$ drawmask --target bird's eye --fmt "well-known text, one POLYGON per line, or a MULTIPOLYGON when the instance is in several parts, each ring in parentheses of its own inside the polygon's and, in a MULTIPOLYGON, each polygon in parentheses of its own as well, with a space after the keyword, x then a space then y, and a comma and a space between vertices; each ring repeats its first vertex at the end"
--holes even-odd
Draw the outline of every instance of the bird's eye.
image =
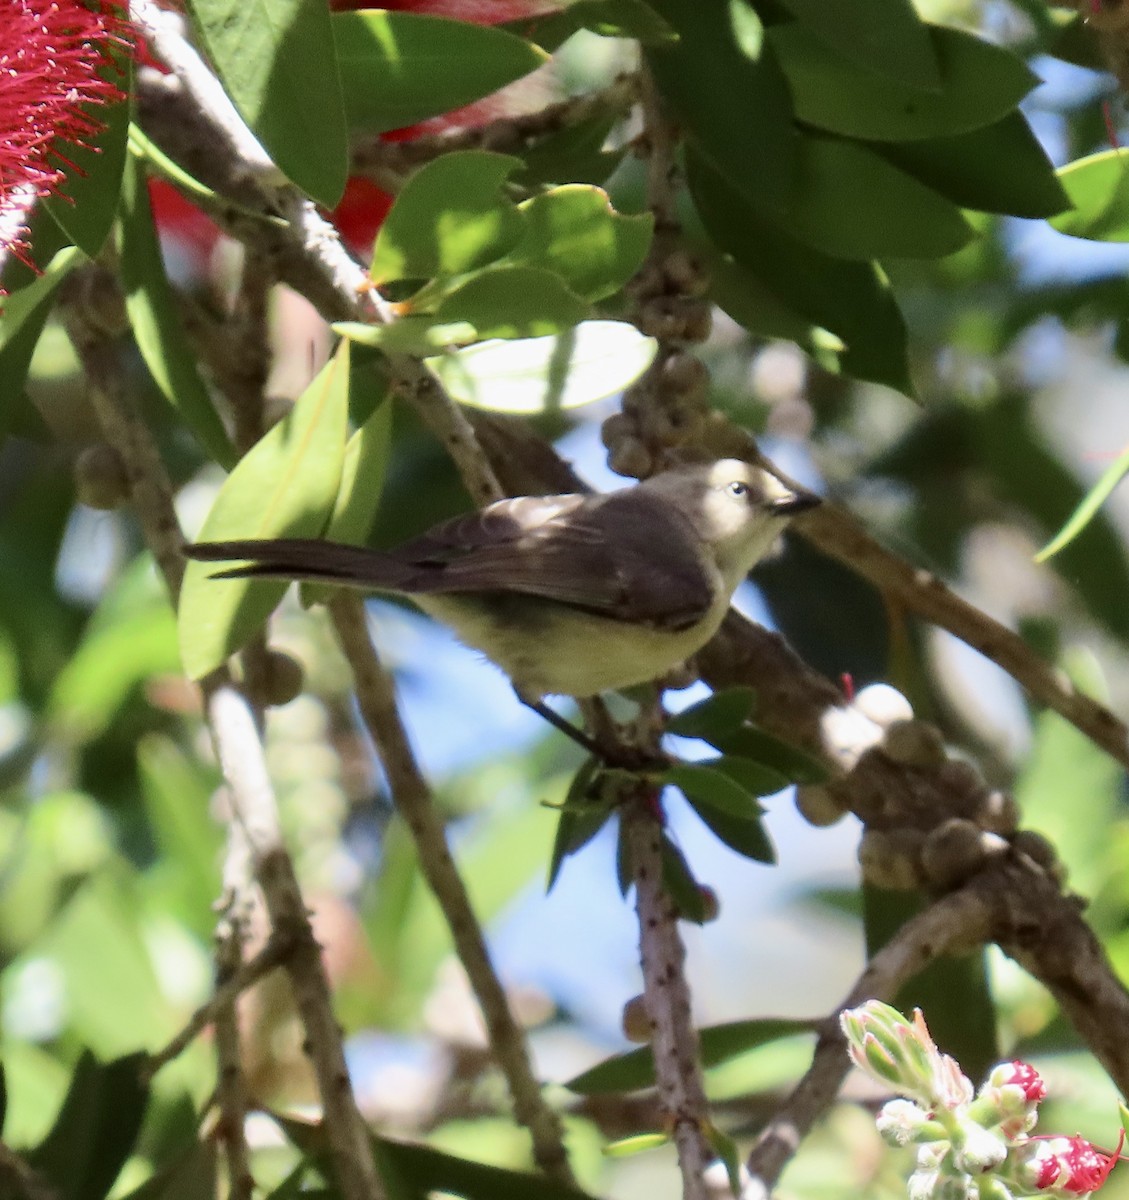
POLYGON ((732 497, 739 498, 745 496, 748 492, 749 488, 747 483, 735 480, 727 483, 727 490, 732 497))

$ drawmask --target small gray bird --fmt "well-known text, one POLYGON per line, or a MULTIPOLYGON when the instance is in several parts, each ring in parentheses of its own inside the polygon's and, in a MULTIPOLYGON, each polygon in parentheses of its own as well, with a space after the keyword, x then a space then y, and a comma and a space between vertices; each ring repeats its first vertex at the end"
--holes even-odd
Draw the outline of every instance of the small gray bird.
POLYGON ((245 540, 201 543, 185 547, 188 557, 209 561, 246 560, 247 564, 219 573, 216 577, 282 577, 405 595, 506 671, 522 699, 534 703, 546 695, 588 697, 655 679, 699 650, 719 628, 737 587, 778 536, 789 518, 819 503, 815 496, 788 488, 763 469, 736 459, 670 469, 628 489, 602 494, 570 494, 501 500, 479 511, 441 523, 423 535, 388 552, 310 539, 245 540))

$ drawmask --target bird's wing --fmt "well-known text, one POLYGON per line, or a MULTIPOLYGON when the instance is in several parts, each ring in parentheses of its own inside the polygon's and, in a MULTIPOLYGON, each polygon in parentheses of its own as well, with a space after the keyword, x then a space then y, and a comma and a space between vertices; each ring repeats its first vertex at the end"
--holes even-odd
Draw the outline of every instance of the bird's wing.
POLYGON ((673 629, 693 624, 707 612, 715 596, 715 581, 704 564, 692 526, 665 501, 632 489, 596 498, 579 496, 523 497, 489 506, 486 510, 449 521, 390 553, 406 570, 404 590, 435 594, 501 591, 541 597, 615 619, 673 629))

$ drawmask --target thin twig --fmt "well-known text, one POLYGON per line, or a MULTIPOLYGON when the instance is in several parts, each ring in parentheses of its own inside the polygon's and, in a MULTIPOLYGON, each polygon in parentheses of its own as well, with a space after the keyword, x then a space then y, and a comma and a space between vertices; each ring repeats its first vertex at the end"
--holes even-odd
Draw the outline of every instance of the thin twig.
POLYGON ((1055 711, 1123 765, 1129 766, 1129 728, 1110 710, 1077 690, 1067 677, 1041 660, 1021 637, 957 595, 932 573, 913 566, 870 537, 847 511, 829 503, 800 517, 795 524, 799 532, 826 554, 843 562, 910 611, 953 634, 1005 670, 1035 699, 1055 711))
MULTIPOLYGON (((871 960, 843 1002, 840 1011, 872 998, 891 1000, 902 986, 928 964, 952 948, 983 944, 989 938, 992 925, 990 906, 981 891, 969 887, 945 897, 908 921, 871 960)), ((742 1193, 743 1200, 756 1200, 768 1194, 812 1125, 833 1102, 850 1065, 836 1015, 826 1022, 814 1053, 811 1066, 759 1136, 746 1162, 752 1179, 742 1193)))
POLYGON ((662 825, 654 810, 655 797, 648 785, 641 785, 620 804, 621 835, 626 840, 635 890, 644 986, 644 1001, 651 1032, 651 1040, 660 1110, 676 1145, 683 1186, 682 1200, 706 1200, 709 1194, 703 1174, 713 1156, 703 1133, 709 1112, 701 1073, 698 1035, 693 1023, 690 991, 685 970, 685 948, 678 927, 678 913, 663 885, 661 838, 662 825))
MULTIPOLYGON (((293 868, 282 841, 274 795, 268 779, 255 717, 245 699, 236 692, 222 668, 203 681, 209 725, 231 794, 232 807, 250 843, 259 882, 274 929, 294 948, 286 964, 321 1092, 326 1133, 343 1196, 350 1200, 374 1200, 384 1194, 375 1169, 366 1127, 350 1088, 340 1030, 334 1020, 330 987, 293 868)), ((107 442, 117 450, 124 463, 132 501, 148 546, 163 573, 172 601, 176 602, 183 573, 182 536, 173 505, 171 485, 152 438, 128 396, 115 350, 73 306, 64 309, 68 330, 90 385, 91 400, 107 442)))
POLYGON ((328 604, 338 641, 352 670, 360 714, 382 761, 396 809, 407 825, 417 847, 420 866, 449 926, 457 953, 483 1013, 492 1052, 508 1083, 517 1120, 530 1131, 535 1161, 547 1175, 572 1183, 559 1116, 546 1104, 533 1072, 525 1038, 509 1007, 463 881, 451 857, 444 826, 413 753, 397 707, 394 686, 378 658, 369 635, 362 601, 353 594, 338 593, 328 604))
POLYGON ((331 991, 321 952, 310 925, 306 907, 280 829, 277 804, 266 766, 255 715, 247 699, 229 684, 209 689, 207 711, 221 769, 229 786, 233 811, 249 842, 273 930, 279 931, 291 947, 285 966, 306 1037, 305 1047, 317 1077, 323 1112, 323 1124, 341 1192, 349 1200, 376 1200, 385 1194, 375 1170, 368 1129, 356 1105, 346 1064, 341 1032, 333 1014, 331 991))
MULTIPOLYGON (((229 1200, 250 1200, 255 1187, 246 1138, 245 1127, 248 1108, 248 1091, 244 1072, 236 993, 214 1009, 214 1023, 217 1070, 216 1098, 220 1116, 219 1133, 227 1166, 229 1200)), ((248 878, 238 892, 232 891, 230 906, 217 926, 215 955, 217 990, 239 973, 243 963, 244 922, 240 910, 243 891, 252 884, 248 878)), ((241 838, 237 827, 233 822, 229 830, 229 842, 234 838, 241 838)))
POLYGON ((180 1056, 202 1032, 214 1023, 218 1011, 226 1005, 230 1005, 242 994, 281 965, 290 951, 284 939, 275 934, 254 957, 243 962, 236 971, 217 984, 210 999, 199 1007, 182 1030, 163 1048, 149 1056, 145 1066, 145 1075, 150 1078, 166 1065, 180 1056))

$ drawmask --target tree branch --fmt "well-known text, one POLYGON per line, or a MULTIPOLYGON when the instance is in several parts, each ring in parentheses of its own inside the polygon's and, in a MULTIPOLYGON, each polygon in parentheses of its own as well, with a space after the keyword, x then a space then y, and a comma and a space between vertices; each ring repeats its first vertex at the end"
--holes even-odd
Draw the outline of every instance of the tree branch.
POLYGON ((486 941, 448 847, 445 828, 414 756, 396 704, 393 683, 378 658, 370 640, 362 601, 354 595, 341 593, 330 599, 328 607, 339 644, 353 671, 355 690, 361 716, 383 764, 396 809, 407 825, 417 848, 420 866, 447 922, 460 960, 483 1013, 492 1052, 508 1083, 517 1120, 530 1131, 536 1163, 551 1177, 573 1183, 558 1115, 546 1104, 534 1074, 524 1036, 510 1010, 507 998, 491 961, 486 941))

